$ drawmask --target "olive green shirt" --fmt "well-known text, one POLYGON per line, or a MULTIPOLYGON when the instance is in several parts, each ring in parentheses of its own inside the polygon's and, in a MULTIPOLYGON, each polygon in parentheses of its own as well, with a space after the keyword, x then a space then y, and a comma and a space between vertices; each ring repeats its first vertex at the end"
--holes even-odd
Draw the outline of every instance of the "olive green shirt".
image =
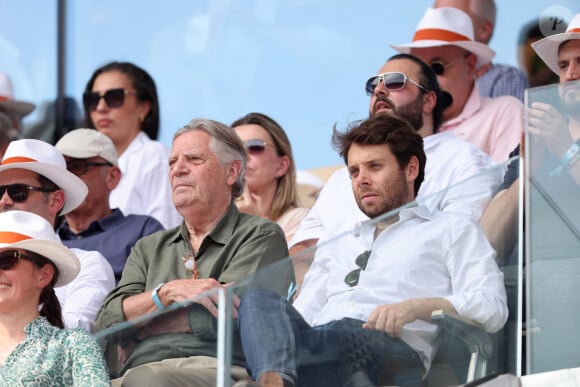
MULTIPOLYGON (((275 223, 263 218, 240 213, 232 203, 215 227, 204 239, 197 254, 197 265, 200 278, 213 278, 222 283, 236 282, 235 293, 240 297, 249 286, 267 288, 285 296, 294 278, 291 261, 286 260, 268 269, 269 275, 261 275, 266 281, 258 280, 252 274, 263 268, 287 257, 289 252, 283 230, 275 223)), ((125 321, 122 306, 122 299, 145 292, 151 292, 159 283, 191 277, 191 271, 186 269, 182 258, 191 252, 188 232, 184 221, 181 226, 170 230, 157 232, 139 240, 129 256, 119 284, 106 298, 96 318, 95 329, 99 331, 125 321)), ((189 313, 189 323, 193 333, 171 333, 149 336, 138 342, 129 358, 122 366, 124 370, 143 364, 164 359, 200 355, 217 357, 217 339, 216 320, 201 304, 193 304, 189 313)), ((244 359, 237 329, 234 329, 233 363, 244 366, 244 359)), ((137 328, 129 328, 115 336, 126 341, 131 339, 137 332, 137 328)))

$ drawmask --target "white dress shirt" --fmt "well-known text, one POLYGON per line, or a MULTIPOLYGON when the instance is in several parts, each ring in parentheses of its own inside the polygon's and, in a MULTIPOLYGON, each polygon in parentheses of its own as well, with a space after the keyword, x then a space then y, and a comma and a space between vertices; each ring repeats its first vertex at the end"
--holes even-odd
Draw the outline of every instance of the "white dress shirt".
POLYGON ((165 146, 160 142, 151 140, 144 132, 140 132, 118 159, 119 167, 122 172, 122 177, 117 187, 111 192, 110 199, 111 208, 120 208, 125 215, 134 214, 148 215, 154 217, 167 229, 177 226, 181 223, 182 218, 173 205, 169 179, 168 157, 169 153, 165 146))
MULTIPOLYGON (((450 132, 432 134, 424 138, 424 148, 427 159, 425 170, 425 179, 421 186, 416 200, 434 209, 465 213, 479 220, 485 208, 495 193, 503 178, 504 169, 494 163, 490 157, 474 145, 458 139, 450 132)), ((310 239, 321 239, 328 235, 333 235, 336 229, 346 224, 352 227, 358 222, 369 219, 362 213, 356 204, 347 168, 344 167, 333 174, 326 183, 310 212, 302 221, 300 227, 290 242, 289 247, 299 242, 310 239)))
MULTIPOLYGON (((301 292, 294 305, 309 324, 316 326, 347 317, 367 321, 370 314, 377 306, 401 302, 413 298, 444 298, 454 306, 459 315, 478 322, 491 332, 497 331, 504 325, 508 315, 506 296, 502 273, 495 262, 495 252, 485 237, 478 223, 463 214, 437 211, 433 213, 425 206, 403 209, 400 213, 400 220, 386 228, 373 241, 375 228, 367 223, 356 232, 349 232, 346 227, 331 240, 320 241, 312 264, 305 278, 301 292), (361 270, 358 285, 351 287, 345 283, 346 275, 358 267, 355 263, 356 256, 367 250, 372 251, 365 270, 361 270)), ((433 341, 437 333, 436 326, 421 320, 404 325, 402 339, 419 354, 427 371, 434 354, 433 341)))
POLYGON ((115 288, 116 283, 112 267, 104 257, 98 251, 87 251, 75 248, 69 249, 77 256, 80 262, 80 272, 74 280, 65 286, 55 288, 55 293, 61 305, 63 320, 65 328, 74 328, 79 327, 84 329, 89 332, 93 332, 93 325, 98 311, 101 306, 104 299, 109 292, 115 288))

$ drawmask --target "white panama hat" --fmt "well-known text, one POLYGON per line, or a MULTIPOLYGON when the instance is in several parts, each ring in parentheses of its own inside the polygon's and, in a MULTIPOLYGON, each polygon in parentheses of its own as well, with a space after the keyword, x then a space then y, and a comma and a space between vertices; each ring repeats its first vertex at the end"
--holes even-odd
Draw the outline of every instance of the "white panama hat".
POLYGON ((474 31, 472 22, 469 16, 464 12, 458 9, 450 7, 442 7, 440 8, 428 8, 416 28, 415 34, 411 43, 396 45, 391 44, 390 46, 397 51, 403 53, 410 53, 412 48, 418 48, 435 47, 448 45, 452 45, 460 47, 476 55, 478 67, 488 63, 492 60, 495 55, 495 51, 490 48, 485 44, 474 41, 474 31))
POLYGON ((0 172, 11 169, 26 169, 37 173, 49 179, 65 192, 65 202, 61 213, 65 214, 73 210, 81 204, 85 198, 88 192, 88 188, 84 182, 78 177, 67 170, 65 160, 61 153, 52 145, 43 141, 34 139, 23 139, 10 142, 8 147, 0 164, 0 172))
POLYGON ((40 255, 53 262, 58 269, 59 273, 55 287, 63 286, 71 282, 78 274, 80 270, 80 262, 76 255, 65 246, 64 246, 55 233, 51 224, 42 217, 30 212, 20 211, 15 210, 0 213, 0 249, 21 249, 30 251, 40 255))
POLYGON ((562 43, 569 40, 580 39, 580 14, 576 14, 572 19, 567 27, 566 32, 552 35, 535 42, 531 45, 537 54, 555 74, 559 74, 558 57, 559 48, 562 43))
POLYGON ((12 83, 10 79, 6 73, 0 71, 0 110, 3 110, 10 114, 10 113, 14 113, 21 118, 25 116, 34 110, 35 106, 34 104, 27 102, 15 100, 13 90, 12 83))

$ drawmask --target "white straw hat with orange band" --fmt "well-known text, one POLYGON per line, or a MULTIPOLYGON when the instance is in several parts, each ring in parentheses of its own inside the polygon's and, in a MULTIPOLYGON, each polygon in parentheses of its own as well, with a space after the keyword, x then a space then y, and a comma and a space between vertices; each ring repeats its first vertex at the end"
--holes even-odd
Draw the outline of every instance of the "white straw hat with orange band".
POLYGON ((62 154, 52 145, 43 141, 32 139, 24 139, 11 142, 8 147, 0 164, 0 172, 10 169, 26 169, 37 173, 49 179, 65 192, 65 203, 62 210, 63 215, 70 212, 81 204, 88 193, 88 189, 85 183, 78 177, 67 170, 65 160, 62 154))
POLYGON ((538 55, 554 73, 559 74, 558 59, 559 48, 562 43, 569 40, 580 39, 580 14, 576 14, 572 19, 567 27, 566 32, 552 35, 531 44, 532 47, 538 55))
POLYGON ((40 255, 53 262, 58 269, 59 274, 55 287, 63 286, 71 282, 78 274, 80 270, 80 262, 74 253, 61 243, 53 229, 50 223, 40 216, 29 212, 15 210, 0 213, 0 251, 10 249, 20 249, 30 251, 40 255))
POLYGON ((429 7, 423 17, 418 24, 413 39, 411 43, 398 45, 390 44, 391 47, 401 53, 410 53, 412 48, 418 48, 435 47, 449 45, 458 46, 476 55, 478 59, 477 64, 478 67, 487 63, 491 62, 495 55, 495 51, 490 48, 485 44, 475 41, 472 21, 466 13, 458 9, 449 7, 440 7, 435 9, 429 7))

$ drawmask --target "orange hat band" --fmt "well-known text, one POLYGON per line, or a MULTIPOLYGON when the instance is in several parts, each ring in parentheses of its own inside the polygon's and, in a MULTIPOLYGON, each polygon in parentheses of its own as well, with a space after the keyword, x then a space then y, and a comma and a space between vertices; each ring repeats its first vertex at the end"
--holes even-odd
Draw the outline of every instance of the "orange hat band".
POLYGON ((436 29, 424 29, 420 30, 417 30, 413 38, 413 41, 426 40, 438 40, 450 42, 461 41, 472 41, 470 38, 464 35, 449 31, 450 30, 436 29))
POLYGON ((37 160, 31 158, 19 156, 15 156, 17 157, 11 157, 6 159, 2 161, 1 165, 5 165, 17 163, 26 162, 37 162, 37 160))
POLYGON ((14 232, 11 232, 7 231, 5 232, 0 232, 0 243, 11 244, 19 242, 30 239, 32 239, 32 238, 26 235, 14 232))

